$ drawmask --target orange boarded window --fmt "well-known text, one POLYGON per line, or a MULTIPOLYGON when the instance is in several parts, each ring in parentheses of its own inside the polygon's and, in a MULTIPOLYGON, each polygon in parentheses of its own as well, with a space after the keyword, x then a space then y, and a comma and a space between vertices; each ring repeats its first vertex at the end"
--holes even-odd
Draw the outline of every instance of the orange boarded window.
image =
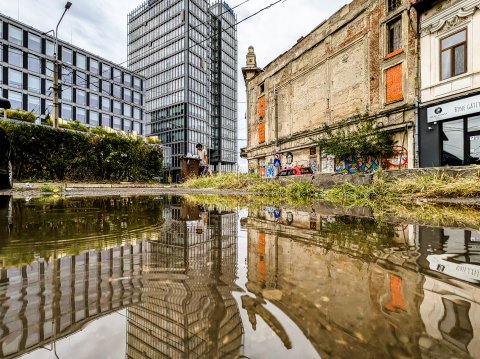
POLYGON ((402 64, 400 64, 386 70, 386 101, 391 102, 403 99, 403 80, 402 82, 403 77, 402 64))
POLYGON ((265 96, 263 96, 259 98, 258 107, 258 113, 261 118, 263 118, 265 115, 265 96))
POLYGON ((265 122, 261 122, 260 124, 259 122, 259 142, 261 143, 265 142, 265 122))

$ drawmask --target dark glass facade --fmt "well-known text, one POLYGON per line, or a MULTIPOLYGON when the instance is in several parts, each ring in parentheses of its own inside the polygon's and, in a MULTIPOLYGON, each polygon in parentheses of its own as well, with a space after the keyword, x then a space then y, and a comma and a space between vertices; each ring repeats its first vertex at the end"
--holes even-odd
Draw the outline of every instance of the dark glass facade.
POLYGON ((128 19, 128 56, 130 69, 143 75, 146 79, 145 94, 147 133, 154 135, 158 135, 162 142, 172 150, 172 168, 177 180, 182 156, 190 154, 196 154, 195 145, 202 142, 207 148, 210 155, 210 163, 216 171, 231 171, 236 168, 237 96, 237 45, 234 13, 221 2, 211 5, 209 1, 201 0, 173 0, 153 1, 149 0, 130 13, 128 19))
MULTIPOLYGON (((90 127, 103 126, 112 127, 112 119, 116 128, 125 131, 135 131, 140 135, 145 135, 144 114, 144 77, 66 42, 59 41, 59 56, 60 70, 59 75, 60 93, 59 116, 65 120, 76 119, 90 127)), ((40 31, 0 14, 0 95, 10 99, 12 107, 34 112, 37 116, 53 114, 53 107, 54 39, 40 31)))

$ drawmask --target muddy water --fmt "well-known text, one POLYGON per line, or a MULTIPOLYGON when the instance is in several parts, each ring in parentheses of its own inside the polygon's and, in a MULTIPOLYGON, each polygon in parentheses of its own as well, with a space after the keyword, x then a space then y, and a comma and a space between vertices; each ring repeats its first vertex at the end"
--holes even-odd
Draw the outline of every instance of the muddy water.
POLYGON ((466 229, 378 223, 370 219, 322 212, 270 207, 230 210, 188 203, 183 198, 169 197, 16 200, 0 195, 0 358, 229 358, 423 358, 480 357, 480 233, 466 229))

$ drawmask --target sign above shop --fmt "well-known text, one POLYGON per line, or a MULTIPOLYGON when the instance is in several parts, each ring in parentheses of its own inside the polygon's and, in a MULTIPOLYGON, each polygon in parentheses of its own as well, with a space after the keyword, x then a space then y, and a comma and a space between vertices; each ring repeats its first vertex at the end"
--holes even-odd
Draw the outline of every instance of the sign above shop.
POLYGON ((427 122, 430 123, 438 121, 441 121, 453 118, 480 112, 480 94, 475 96, 469 97, 435 106, 429 107, 427 110, 427 122))

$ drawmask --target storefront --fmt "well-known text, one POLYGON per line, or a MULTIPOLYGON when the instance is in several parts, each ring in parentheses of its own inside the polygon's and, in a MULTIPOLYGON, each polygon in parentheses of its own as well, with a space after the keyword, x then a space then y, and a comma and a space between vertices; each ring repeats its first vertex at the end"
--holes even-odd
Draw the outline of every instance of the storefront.
POLYGON ((453 166, 462 166, 476 164, 480 164, 480 94, 472 96, 465 97, 452 101, 439 103, 422 108, 421 107, 418 127, 419 131, 419 153, 420 167, 453 166))

